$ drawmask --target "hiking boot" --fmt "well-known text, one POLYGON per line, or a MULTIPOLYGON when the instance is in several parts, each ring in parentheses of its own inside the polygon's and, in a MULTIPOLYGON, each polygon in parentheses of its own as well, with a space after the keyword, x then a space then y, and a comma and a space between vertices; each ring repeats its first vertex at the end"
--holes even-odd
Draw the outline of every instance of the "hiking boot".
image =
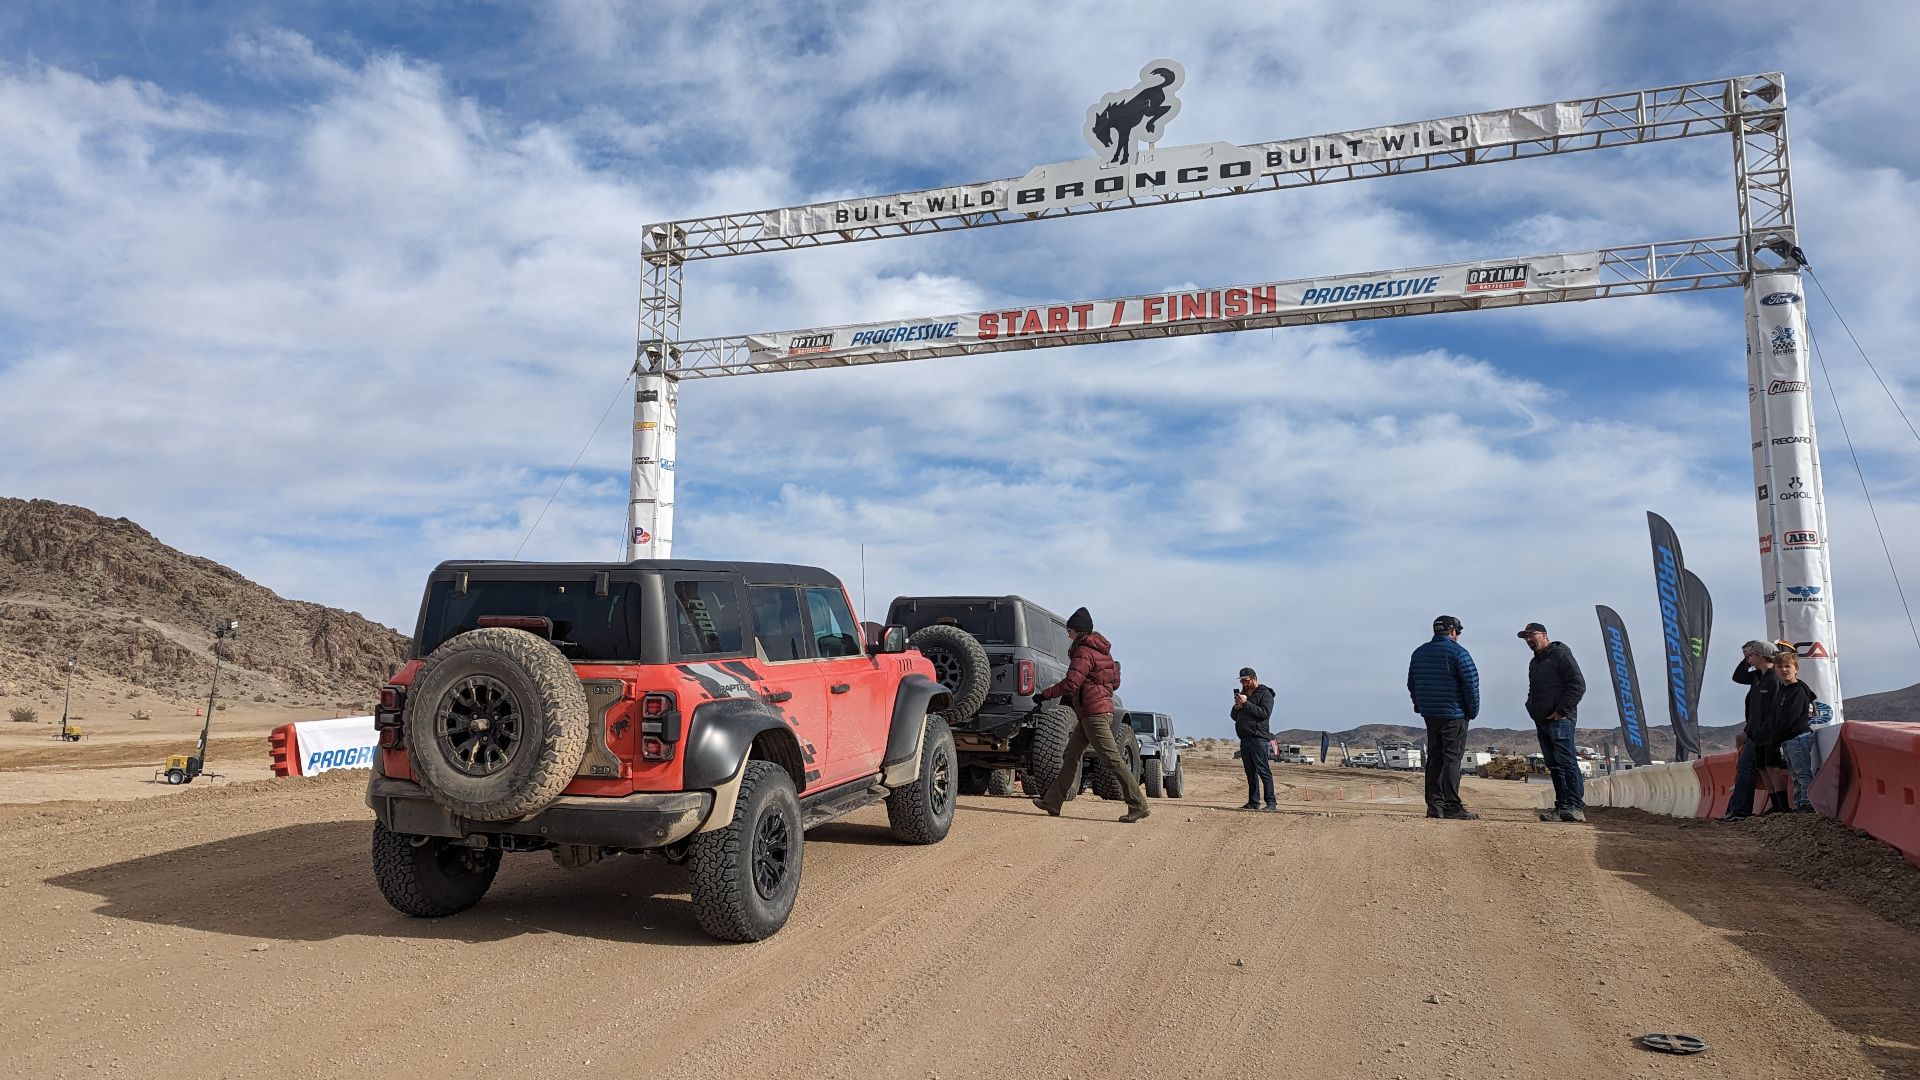
POLYGON ((1278 812, 1277 804, 1271 803, 1265 805, 1262 809, 1263 812, 1273 813, 1278 812))
POLYGON ((1577 823, 1584 823, 1587 819, 1582 809, 1565 809, 1557 812, 1557 819, 1562 822, 1577 823))
POLYGON ((1122 823, 1134 823, 1146 819, 1150 814, 1150 810, 1142 808, 1137 810, 1130 810, 1118 820, 1122 823))
POLYGON ((1238 808, 1239 810, 1246 811, 1255 811, 1260 809, 1260 805, 1256 802, 1251 801, 1238 808))
POLYGON ((1059 809, 1051 808, 1039 797, 1034 797, 1031 801, 1036 807, 1043 810, 1050 816, 1055 817, 1059 817, 1061 812, 1059 809))
POLYGON ((1750 813, 1740 813, 1730 812, 1725 814, 1717 820, 1724 822, 1732 822, 1744 820, 1752 816, 1750 813))
POLYGON ((1556 822, 1560 820, 1559 815, 1559 811, 1555 809, 1545 809, 1537 812, 1537 820, 1541 822, 1556 822))
POLYGON ((1445 820, 1479 820, 1479 815, 1464 809, 1446 812, 1442 815, 1445 820))
POLYGON ((1444 816, 1441 811, 1431 807, 1429 807, 1426 812, 1425 817, 1431 819, 1439 819, 1444 816))

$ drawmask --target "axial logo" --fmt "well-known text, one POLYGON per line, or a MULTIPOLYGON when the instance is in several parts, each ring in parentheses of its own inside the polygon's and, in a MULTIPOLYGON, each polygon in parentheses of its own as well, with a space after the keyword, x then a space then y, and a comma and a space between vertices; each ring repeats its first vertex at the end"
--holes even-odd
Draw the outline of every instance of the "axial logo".
POLYGON ((1757 487, 1756 492, 1757 501, 1766 501, 1769 497, 1770 490, 1769 485, 1762 484, 1757 487))
POLYGON ((1822 590, 1821 586, 1801 585, 1786 587, 1786 591, 1790 596, 1789 603, 1821 603, 1820 594, 1822 590))
MULTIPOLYGON (((1793 354, 1797 348, 1797 338, 1793 326, 1780 326, 1774 328, 1770 336, 1771 350, 1774 355, 1793 354)), ((1805 384, 1799 384, 1800 389, 1805 389, 1805 384)))
POLYGON ((1466 292, 1500 291, 1525 288, 1527 281, 1527 266, 1522 264, 1486 268, 1474 268, 1469 270, 1465 287, 1466 292))
POLYGON ((798 355, 830 351, 833 346, 834 335, 830 332, 822 333, 797 335, 790 339, 787 350, 788 355, 798 355))
POLYGON ((1820 542, 1817 530, 1791 530, 1783 534, 1784 547, 1788 549, 1797 549, 1818 547, 1820 542))
POLYGON ((1802 490, 1804 485, 1797 474, 1790 478, 1788 490, 1781 492, 1778 498, 1782 501, 1805 499, 1810 499, 1812 496, 1810 492, 1802 490))
MULTIPOLYGON (((1799 393, 1808 392, 1809 384, 1803 381, 1775 380, 1769 383, 1767 394, 1774 396, 1791 393, 1799 393)), ((1780 330, 1786 330, 1791 337, 1791 328, 1784 327, 1780 330)), ((1776 347, 1776 352, 1780 351, 1776 347)))
POLYGON ((1767 306, 1780 306, 1798 303, 1801 299, 1800 295, 1790 292, 1774 292, 1763 297, 1760 302, 1767 306))

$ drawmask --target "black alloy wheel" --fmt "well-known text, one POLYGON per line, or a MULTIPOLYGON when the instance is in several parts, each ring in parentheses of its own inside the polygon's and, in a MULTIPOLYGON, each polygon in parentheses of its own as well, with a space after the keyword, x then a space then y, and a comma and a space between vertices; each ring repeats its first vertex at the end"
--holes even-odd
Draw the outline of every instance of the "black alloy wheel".
POLYGON ((790 856, 792 852, 792 831, 784 815, 776 811, 768 813, 761 820, 755 835, 753 859, 753 876, 756 890, 763 899, 771 900, 780 895, 790 869, 790 856))
POLYGON ((445 697, 434 729, 446 760, 462 773, 479 778, 502 771, 512 759, 522 734, 522 719, 520 710, 509 688, 488 675, 472 675, 458 682, 445 697))
POLYGON ((954 799, 952 753, 950 743, 941 743, 929 749, 933 756, 928 776, 929 784, 929 807, 936 817, 945 816, 954 799))

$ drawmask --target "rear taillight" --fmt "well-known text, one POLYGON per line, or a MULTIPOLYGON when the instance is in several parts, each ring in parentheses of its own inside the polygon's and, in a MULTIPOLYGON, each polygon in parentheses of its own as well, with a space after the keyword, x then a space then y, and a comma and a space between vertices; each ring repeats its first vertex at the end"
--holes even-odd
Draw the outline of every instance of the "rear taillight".
POLYGON ((1030 695, 1035 692, 1036 676, 1036 666, 1033 660, 1016 660, 1016 667, 1017 695, 1023 696, 1030 695))
POLYGON ((649 692, 642 697, 640 703, 641 726, 640 757, 647 761, 666 761, 672 759, 675 745, 680 740, 682 723, 675 695, 670 692, 649 692))
POLYGON ((400 749, 404 744, 404 735, 402 727, 406 695, 406 689, 388 684, 380 689, 374 720, 377 736, 378 745, 387 749, 400 749))

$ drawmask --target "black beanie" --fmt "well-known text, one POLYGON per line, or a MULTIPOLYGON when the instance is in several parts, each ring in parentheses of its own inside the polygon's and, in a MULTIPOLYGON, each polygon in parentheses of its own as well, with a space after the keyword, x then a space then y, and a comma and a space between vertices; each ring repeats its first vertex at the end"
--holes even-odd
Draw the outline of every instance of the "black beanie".
POLYGON ((1067 627, 1071 630, 1084 633, 1092 631, 1094 625, 1091 615, 1085 607, 1080 607, 1074 611, 1067 621, 1067 627))

